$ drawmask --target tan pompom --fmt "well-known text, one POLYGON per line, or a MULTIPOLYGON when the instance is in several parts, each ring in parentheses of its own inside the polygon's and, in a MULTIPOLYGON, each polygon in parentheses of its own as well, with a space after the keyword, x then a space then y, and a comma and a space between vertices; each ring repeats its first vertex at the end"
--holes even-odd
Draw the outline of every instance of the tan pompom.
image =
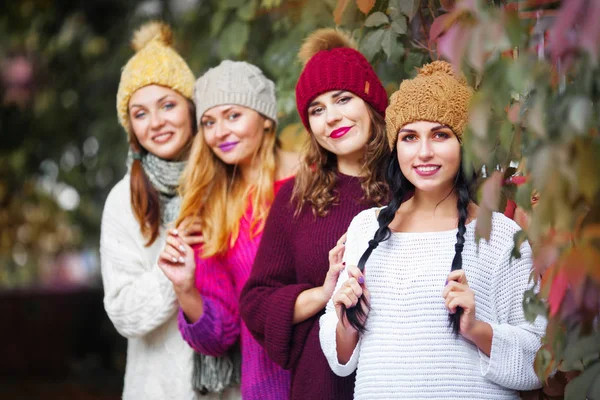
POLYGON ((299 51, 298 56, 299 60, 305 65, 312 57, 320 51, 329 50, 336 48, 345 47, 356 49, 357 47, 355 42, 347 33, 331 28, 323 28, 316 31, 306 38, 299 51))
POLYGON ((131 45, 136 52, 141 50, 151 42, 155 40, 161 43, 165 46, 171 46, 173 42, 173 34, 169 26, 163 22, 155 21, 151 21, 143 25, 134 33, 131 45))
POLYGON ((445 61, 439 61, 439 60, 425 65, 419 69, 418 75, 425 76, 430 76, 436 73, 440 72, 448 75, 454 77, 458 81, 463 84, 467 84, 465 77, 459 74, 459 75, 456 74, 451 64, 445 61))

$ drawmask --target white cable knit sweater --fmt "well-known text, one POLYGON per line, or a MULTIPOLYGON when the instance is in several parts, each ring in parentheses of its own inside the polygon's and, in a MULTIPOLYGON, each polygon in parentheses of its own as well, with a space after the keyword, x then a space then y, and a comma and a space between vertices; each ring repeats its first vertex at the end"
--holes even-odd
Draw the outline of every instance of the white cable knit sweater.
MULTIPOLYGON (((475 222, 468 223, 463 254, 463 266, 470 286, 475 293, 477 319, 490 323, 493 329, 492 351, 489 358, 461 336, 455 338, 448 324, 448 314, 442 294, 455 252, 456 230, 425 233, 393 233, 391 238, 374 250, 365 267, 366 284, 371 293, 371 308, 366 325, 367 331, 360 339, 348 363, 342 366, 337 359, 335 330, 338 320, 331 299, 320 321, 320 342, 333 372, 344 377, 357 370, 354 399, 519 399, 517 390, 530 390, 541 386, 532 366, 546 323, 539 317, 534 325, 525 321, 522 309, 523 292, 527 289, 532 264, 530 246, 525 242, 521 247, 521 259, 510 261, 514 234, 521 228, 502 214, 493 213, 491 241, 481 240, 478 250, 474 238, 475 222)), ((377 228, 376 209, 369 209, 356 216, 349 227, 344 258, 348 265, 356 265, 377 228)), ((340 275, 336 290, 349 278, 345 269, 340 275)))
POLYGON ((209 396, 196 396, 191 384, 193 351, 184 341, 178 329, 177 320, 178 303, 171 283, 157 265, 158 256, 165 244, 165 230, 161 229, 160 235, 150 247, 145 247, 146 240, 142 237, 138 223, 133 214, 130 201, 130 178, 127 174, 111 191, 105 204, 102 220, 100 251, 102 276, 104 285, 104 303, 107 314, 120 334, 128 338, 127 361, 123 399, 167 400, 211 399, 228 398, 214 394, 209 396))

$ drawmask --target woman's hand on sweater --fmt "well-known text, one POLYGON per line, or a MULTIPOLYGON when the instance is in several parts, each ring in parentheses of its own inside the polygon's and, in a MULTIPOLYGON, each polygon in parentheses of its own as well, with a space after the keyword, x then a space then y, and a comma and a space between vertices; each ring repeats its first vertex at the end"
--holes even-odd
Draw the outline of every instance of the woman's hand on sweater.
POLYGON ((178 229, 171 229, 168 233, 166 240, 166 246, 159 256, 159 266, 163 272, 172 283, 177 294, 187 293, 195 289, 195 263, 194 252, 190 245, 180 237, 178 229))
POLYGON ((177 227, 178 236, 186 242, 189 246, 200 245, 204 243, 200 222, 191 217, 186 217, 177 227))
POLYGON ((489 356, 491 349, 491 344, 493 333, 491 326, 487 323, 476 320, 476 314, 475 293, 469 286, 465 272, 462 268, 461 270, 452 271, 447 278, 447 283, 443 291, 442 295, 445 300, 445 305, 450 313, 455 313, 458 306, 463 308, 463 312, 460 319, 460 334, 468 340, 472 342, 483 352, 489 356))
POLYGON ((323 285, 305 290, 298 295, 294 307, 294 313, 292 321, 294 325, 303 322, 319 313, 326 305, 331 298, 335 289, 340 272, 344 269, 344 264, 342 260, 344 253, 346 234, 344 234, 337 242, 336 246, 329 251, 329 268, 323 285))
POLYGON ((332 298, 340 273, 345 267, 345 263, 343 262, 343 258, 345 250, 346 232, 337 242, 335 247, 329 251, 328 259, 329 261, 329 268, 322 287, 323 296, 324 302, 323 306, 332 298))

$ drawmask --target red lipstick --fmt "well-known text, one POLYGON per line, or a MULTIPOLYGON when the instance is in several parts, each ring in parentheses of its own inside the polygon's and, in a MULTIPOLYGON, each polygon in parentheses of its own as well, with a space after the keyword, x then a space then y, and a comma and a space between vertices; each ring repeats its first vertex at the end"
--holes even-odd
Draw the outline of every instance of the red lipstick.
POLYGON ((343 127, 336 129, 330 133, 330 138, 335 139, 339 138, 345 135, 352 127, 353 126, 349 126, 347 127, 343 127))

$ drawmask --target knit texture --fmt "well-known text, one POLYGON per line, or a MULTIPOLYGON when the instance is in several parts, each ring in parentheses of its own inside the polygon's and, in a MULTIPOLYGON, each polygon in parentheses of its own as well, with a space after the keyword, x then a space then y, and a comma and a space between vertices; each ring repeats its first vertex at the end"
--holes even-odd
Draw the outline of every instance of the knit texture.
POLYGON ((386 120, 389 146, 392 150, 395 146, 399 131, 404 125, 418 121, 426 121, 435 122, 449 126, 461 141, 465 125, 468 120, 468 106, 474 91, 468 86, 465 77, 455 75, 452 65, 444 61, 435 61, 423 66, 415 78, 403 80, 398 90, 391 96, 389 105, 386 111, 386 120))
MULTIPOLYGON (((514 234, 520 229, 517 224, 496 212, 492 220, 492 234, 489 242, 481 241, 478 250, 474 237, 475 221, 467 225, 462 264, 470 286, 475 291, 476 319, 490 323, 493 329, 492 350, 489 358, 461 336, 455 338, 450 327, 442 293, 454 253, 456 230, 422 233, 394 233, 374 251, 365 266, 365 280, 370 293, 371 310, 366 323, 367 331, 360 339, 348 363, 342 366, 337 359, 335 330, 338 320, 332 301, 328 302, 326 314, 321 318, 320 343, 334 373, 344 376, 356 371, 355 399, 519 399, 518 390, 528 390, 541 386, 533 368, 534 359, 545 330, 545 320, 539 317, 533 325, 525 320, 522 307, 523 294, 528 287, 532 263, 530 246, 525 242, 520 248, 522 258, 510 261, 514 234)), ((349 228, 344 258, 347 265, 356 265, 377 228, 376 208, 359 213, 349 228)), ((340 275, 336 290, 349 278, 345 269, 340 275)))
MULTIPOLYGON (((160 400, 171 399, 176 400, 197 398, 191 385, 193 351, 181 337, 177 325, 177 300, 171 283, 157 265, 158 256, 165 246, 165 231, 163 227, 156 241, 149 247, 145 246, 146 240, 140 233, 139 225, 133 214, 130 204, 129 176, 127 174, 110 192, 105 205, 102 219, 100 249, 102 278, 104 286, 104 304, 106 312, 119 333, 128 339, 127 358, 123 399, 128 400, 141 399, 160 400)), ((227 394, 222 396, 214 395, 201 398, 216 399, 232 398, 227 394)))
POLYGON ((266 222, 263 238, 257 253, 252 272, 240 296, 240 310, 242 317, 251 333, 265 349, 272 360, 292 372, 291 399, 345 400, 352 399, 354 376, 341 378, 332 373, 320 348, 318 334, 319 328, 318 319, 324 310, 306 321, 293 325, 294 304, 299 294, 305 290, 322 285, 329 267, 328 252, 345 232, 353 216, 373 204, 364 204, 361 200, 364 195, 358 178, 338 174, 335 190, 339 193, 339 204, 332 206, 327 217, 315 217, 310 206, 306 205, 298 216, 294 217, 295 205, 291 202, 293 182, 286 183, 277 195, 266 222))
MULTIPOLYGON (((222 356, 240 339, 242 356, 242 395, 244 400, 283 400, 289 398, 290 384, 290 373, 270 360, 266 352, 251 335, 239 316, 238 300, 243 286, 248 279, 262 234, 251 237, 252 208, 250 206, 240 223, 240 234, 235 244, 224 257, 212 257, 205 259, 198 257, 200 249, 196 249, 196 286, 204 299, 204 315, 195 323, 190 325, 180 309, 179 316, 179 328, 185 341, 198 352, 211 356, 222 356)), ((279 190, 282 180, 275 183, 275 190, 279 190)))
POLYGON ((129 101, 134 92, 143 87, 154 84, 166 87, 176 91, 188 99, 192 98, 194 83, 194 76, 189 67, 180 55, 171 47, 172 41, 172 32, 166 24, 158 22, 149 22, 141 27, 134 35, 132 43, 136 53, 123 68, 117 94, 117 109, 119 121, 128 134, 132 134, 128 113, 129 101))
POLYGON ((309 104, 318 96, 331 90, 344 90, 352 92, 368 103, 379 113, 384 117, 388 103, 388 98, 384 88, 372 67, 364 56, 354 48, 342 47, 349 39, 344 37, 342 33, 330 28, 324 28, 316 31, 308 37, 302 47, 309 47, 317 49, 322 48, 307 61, 296 86, 296 95, 297 109, 304 125, 309 132, 308 112, 309 104))
MULTIPOLYGON (((177 192, 179 179, 188 161, 171 161, 162 159, 149 152, 147 152, 140 156, 143 170, 153 186, 157 191, 159 195, 161 219, 163 226, 175 220, 179 212, 181 203, 181 199, 177 192)), ((127 167, 129 174, 134 160, 134 153, 130 148, 126 162, 127 167)))
POLYGON ((206 111, 215 106, 228 104, 244 106, 256 111, 277 123, 277 107, 274 82, 264 76, 263 72, 257 67, 246 62, 224 60, 216 67, 210 69, 196 81, 194 92, 194 101, 196 105, 197 122, 199 122, 206 111))

